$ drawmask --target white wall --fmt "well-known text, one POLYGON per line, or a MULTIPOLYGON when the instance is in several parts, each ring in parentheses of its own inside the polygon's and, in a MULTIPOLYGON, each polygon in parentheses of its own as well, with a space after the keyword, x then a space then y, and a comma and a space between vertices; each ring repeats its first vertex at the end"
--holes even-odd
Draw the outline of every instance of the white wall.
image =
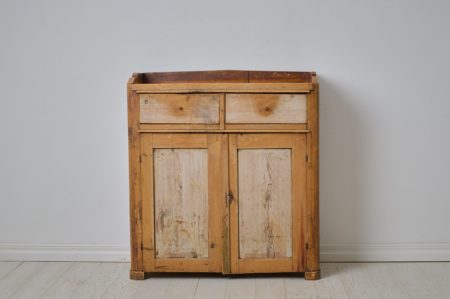
POLYGON ((131 72, 222 69, 293 70, 317 71, 321 85, 320 128, 321 162, 321 238, 324 260, 391 260, 450 259, 450 33, 450 4, 445 1, 237 1, 1 1, 0 9, 0 259, 92 259, 115 260, 128 258, 128 180, 126 102, 126 81, 131 72))

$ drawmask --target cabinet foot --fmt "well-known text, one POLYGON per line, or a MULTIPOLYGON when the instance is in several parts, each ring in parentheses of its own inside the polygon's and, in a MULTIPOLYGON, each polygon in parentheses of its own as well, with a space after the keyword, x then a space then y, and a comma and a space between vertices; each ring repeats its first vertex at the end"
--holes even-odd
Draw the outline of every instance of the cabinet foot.
POLYGON ((136 271, 130 270, 130 279, 135 280, 143 280, 149 277, 145 272, 141 271, 136 271))
POLYGON ((316 280, 320 279, 321 276, 320 271, 320 270, 316 271, 309 271, 304 273, 304 276, 305 280, 316 280))

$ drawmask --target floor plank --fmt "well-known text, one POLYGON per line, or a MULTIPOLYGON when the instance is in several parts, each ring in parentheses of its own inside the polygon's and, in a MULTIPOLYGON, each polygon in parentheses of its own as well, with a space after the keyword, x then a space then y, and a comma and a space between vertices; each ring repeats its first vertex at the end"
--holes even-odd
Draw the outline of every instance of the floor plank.
POLYGON ((100 263, 94 270, 87 275, 85 280, 73 295, 74 298, 98 298, 102 296, 106 291, 109 286, 112 282, 116 275, 121 269, 120 267, 120 263, 100 263))
POLYGON ((199 281, 196 292, 194 298, 199 299, 224 298, 226 293, 226 283, 229 278, 227 277, 202 277, 199 281))
POLYGON ((0 298, 10 298, 28 281, 37 273, 42 269, 44 263, 21 263, 18 267, 13 270, 0 280, 0 288, 1 292, 0 294, 0 298))
POLYGON ((371 264, 359 263, 345 263, 336 265, 339 272, 339 276, 346 292, 347 296, 350 298, 381 298, 378 294, 376 288, 372 282, 368 270, 371 264))
POLYGON ((404 288, 408 294, 410 298, 415 298, 419 299, 424 298, 438 298, 436 291, 434 287, 433 283, 426 279, 425 278, 419 266, 419 263, 391 263, 387 265, 391 270, 393 274, 391 278, 404 288))
POLYGON ((124 263, 119 266, 118 272, 110 285, 105 291, 101 298, 135 298, 134 295, 136 292, 138 287, 141 283, 141 281, 132 280, 129 278, 130 264, 128 263, 124 263))
POLYGON ((22 263, 20 262, 13 262, 7 261, 4 261, 0 262, 0 280, 16 268, 22 263))
POLYGON ((254 278, 246 277, 236 277, 234 278, 229 278, 226 284, 226 289, 225 298, 230 299, 256 299, 256 282, 254 278))
POLYGON ((366 267, 369 278, 373 286, 378 297, 384 298, 401 299, 405 298, 406 299, 410 298, 410 296, 406 290, 401 284, 393 278, 393 274, 391 269, 387 263, 369 263, 367 267, 366 267))
POLYGON ((259 299, 286 299, 286 293, 285 282, 282 277, 263 277, 255 279, 255 297, 259 299))
POLYGON ((338 275, 337 265, 329 263, 331 264, 321 264, 321 274, 322 278, 320 280, 312 281, 307 281, 302 277, 286 277, 285 279, 286 292, 287 298, 293 299, 304 298, 334 298, 339 299, 348 298, 343 285, 338 275))
MULTIPOLYGON (((37 298, 41 297, 46 290, 51 287, 60 276, 67 271, 73 266, 73 262, 31 262, 39 267, 39 271, 33 275, 27 280, 22 282, 22 285, 14 292, 13 297, 16 298, 22 298, 26 299, 31 298, 37 298)), ((28 264, 29 262, 25 263, 28 264)))
POLYGON ((306 281, 302 276, 251 276, 229 277, 169 275, 152 277, 143 281, 129 280, 130 263, 44 262, 0 262, 0 299, 7 298, 148 298, 156 299, 189 298, 201 299, 206 298, 285 299, 289 298, 331 298, 335 299, 354 298, 450 298, 450 263, 437 262, 432 263, 322 263, 322 279, 315 281, 306 281))
MULTIPOLYGON (((141 299, 149 298, 156 299, 167 298, 166 292, 168 288, 172 286, 170 286, 171 278, 169 277, 161 277, 155 276, 143 281, 139 281, 136 287, 136 291, 133 296, 133 298, 143 298, 141 299)), ((174 293, 174 298, 181 298, 176 296, 179 293, 174 293)), ((194 296, 187 295, 190 296, 185 298, 191 298, 194 296)), ((189 294, 191 292, 186 293, 189 294)))
POLYGON ((417 265, 421 274, 422 274, 424 280, 428 280, 428 285, 432 285, 433 289, 433 295, 437 297, 434 298, 450 298, 450 274, 448 270, 448 263, 428 262, 426 263, 418 263, 417 265))
POLYGON ((177 299, 194 298, 197 286, 198 286, 199 278, 191 277, 172 277, 166 278, 168 281, 164 294, 162 298, 167 299, 177 299))
POLYGON ((72 297, 77 298, 77 293, 82 291, 89 283, 89 277, 100 267, 100 263, 77 262, 66 272, 58 278, 52 286, 48 290, 44 292, 43 297, 46 298, 70 298, 72 297))

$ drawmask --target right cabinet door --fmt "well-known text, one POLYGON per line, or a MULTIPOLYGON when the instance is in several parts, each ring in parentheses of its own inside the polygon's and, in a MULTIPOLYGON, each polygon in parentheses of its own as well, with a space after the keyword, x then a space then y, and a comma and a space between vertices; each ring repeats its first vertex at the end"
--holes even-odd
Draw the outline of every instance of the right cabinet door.
POLYGON ((277 134, 230 134, 229 151, 230 190, 232 197, 230 204, 230 251, 231 273, 284 272, 293 272, 304 271, 305 226, 306 180, 306 134, 283 133, 277 134))

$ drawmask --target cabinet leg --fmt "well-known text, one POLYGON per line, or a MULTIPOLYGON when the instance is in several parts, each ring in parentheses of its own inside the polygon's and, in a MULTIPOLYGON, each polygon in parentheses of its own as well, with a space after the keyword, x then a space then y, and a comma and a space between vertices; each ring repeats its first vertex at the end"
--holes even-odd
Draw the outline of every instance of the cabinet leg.
POLYGON ((130 279, 135 280, 143 280, 147 278, 148 278, 148 274, 147 276, 146 273, 142 271, 135 271, 131 270, 130 273, 130 279))
POLYGON ((320 270, 316 271, 309 271, 304 273, 304 276, 305 280, 316 280, 320 279, 321 276, 320 271, 320 270))

